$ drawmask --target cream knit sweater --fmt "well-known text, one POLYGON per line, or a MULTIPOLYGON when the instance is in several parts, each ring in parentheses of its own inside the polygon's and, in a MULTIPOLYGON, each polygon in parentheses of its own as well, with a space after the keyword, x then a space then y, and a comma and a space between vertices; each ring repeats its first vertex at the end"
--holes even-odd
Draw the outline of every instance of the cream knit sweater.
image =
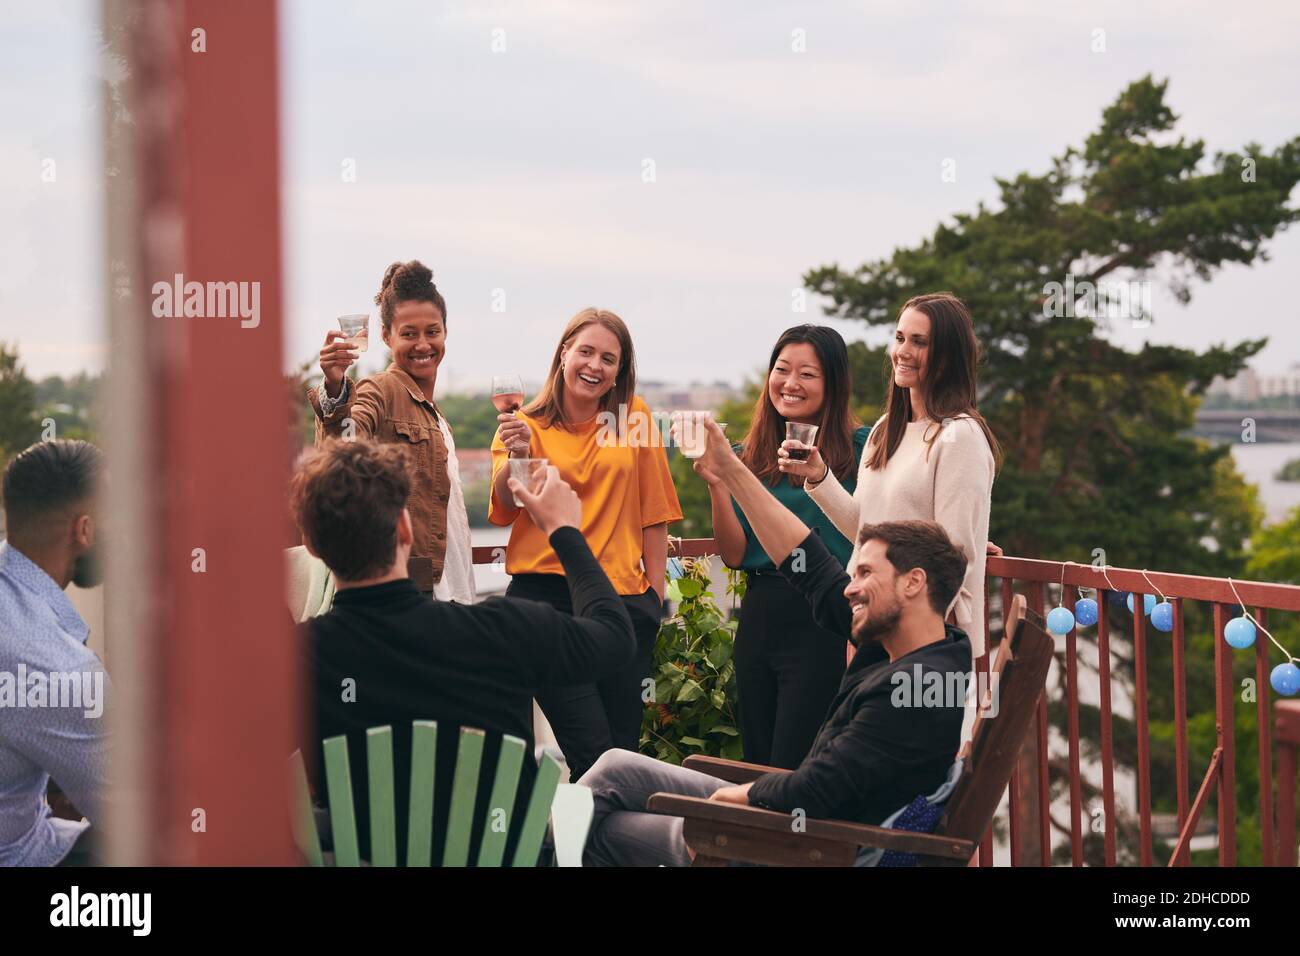
POLYGON ((957 625, 969 636, 974 657, 984 653, 986 642, 984 622, 986 550, 994 469, 993 455, 981 428, 974 420, 962 415, 942 427, 928 419, 909 423, 901 443, 883 470, 869 470, 865 463, 872 446, 869 438, 860 464, 856 492, 851 495, 835 480, 824 481, 808 492, 842 534, 855 543, 861 524, 915 519, 932 520, 944 527, 953 541, 965 551, 968 563, 963 585, 949 610, 955 610, 957 625), (926 444, 927 431, 932 436, 940 429, 931 446, 926 444))

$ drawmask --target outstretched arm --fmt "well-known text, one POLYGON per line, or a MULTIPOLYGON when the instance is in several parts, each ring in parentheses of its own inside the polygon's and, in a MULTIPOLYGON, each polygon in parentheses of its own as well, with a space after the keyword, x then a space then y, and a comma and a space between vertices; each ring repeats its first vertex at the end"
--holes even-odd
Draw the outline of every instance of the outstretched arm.
POLYGON ((809 535, 810 531, 796 516, 780 503, 753 473, 737 457, 721 428, 710 418, 704 423, 708 436, 706 453, 700 460, 700 466, 718 476, 744 513, 761 545, 774 564, 780 566, 796 547, 809 535))

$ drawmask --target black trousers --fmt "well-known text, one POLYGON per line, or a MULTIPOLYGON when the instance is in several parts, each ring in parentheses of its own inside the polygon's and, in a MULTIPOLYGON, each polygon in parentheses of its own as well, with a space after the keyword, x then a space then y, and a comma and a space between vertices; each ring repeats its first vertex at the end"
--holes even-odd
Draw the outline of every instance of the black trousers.
POLYGON ((737 677, 739 718, 745 761, 795 770, 807 755, 841 683, 846 665, 846 637, 823 630, 815 623, 808 602, 779 574, 750 574, 746 594, 740 606, 734 656, 737 677))
MULTIPOLYGON (((548 687, 538 690, 537 701, 552 728, 570 771, 570 781, 577 781, 604 752, 613 748, 637 751, 645 703, 643 681, 649 677, 654 644, 663 614, 662 604, 652 588, 643 594, 622 596, 636 633, 636 653, 632 662, 617 672, 595 683, 548 687)), ((567 614, 572 614, 572 605, 567 583, 562 575, 520 574, 512 577, 505 595, 544 602, 567 614)))

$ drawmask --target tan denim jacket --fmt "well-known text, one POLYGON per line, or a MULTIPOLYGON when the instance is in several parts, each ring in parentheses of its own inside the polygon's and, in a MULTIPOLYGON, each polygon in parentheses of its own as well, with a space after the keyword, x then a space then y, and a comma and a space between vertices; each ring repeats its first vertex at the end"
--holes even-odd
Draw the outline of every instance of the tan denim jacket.
POLYGON ((319 446, 327 437, 344 437, 346 420, 352 421, 352 438, 404 443, 411 466, 412 489, 407 504, 411 517, 414 539, 407 572, 420 591, 430 592, 442 576, 447 542, 447 514, 450 490, 446 445, 438 424, 438 411, 414 380, 395 365, 348 386, 348 401, 335 407, 329 416, 323 416, 316 386, 308 390, 308 397, 316 416, 316 442, 319 446))

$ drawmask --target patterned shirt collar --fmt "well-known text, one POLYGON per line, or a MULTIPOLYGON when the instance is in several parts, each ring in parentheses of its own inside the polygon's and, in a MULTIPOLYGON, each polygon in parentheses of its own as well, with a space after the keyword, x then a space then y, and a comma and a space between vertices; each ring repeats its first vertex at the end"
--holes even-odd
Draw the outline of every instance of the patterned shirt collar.
POLYGON ((76 610, 67 595, 48 574, 8 541, 0 541, 0 578, 8 578, 34 595, 50 607, 63 630, 84 644, 89 634, 89 628, 76 610))

